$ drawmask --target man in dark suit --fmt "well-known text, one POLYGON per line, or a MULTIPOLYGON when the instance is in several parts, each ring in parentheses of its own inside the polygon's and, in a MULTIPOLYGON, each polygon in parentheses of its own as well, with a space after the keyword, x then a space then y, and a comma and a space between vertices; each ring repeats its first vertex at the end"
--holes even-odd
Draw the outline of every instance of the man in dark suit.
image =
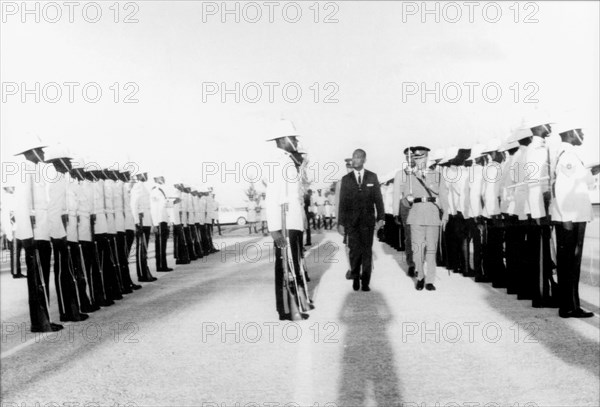
POLYGON ((364 150, 358 149, 353 152, 352 161, 353 170, 344 176, 341 181, 339 209, 338 231, 342 236, 347 235, 350 254, 350 262, 353 279, 353 290, 358 291, 362 282, 362 291, 370 291, 369 287, 372 267, 372 246, 375 227, 380 228, 384 225, 385 210, 378 179, 376 174, 365 169, 366 154, 364 150))

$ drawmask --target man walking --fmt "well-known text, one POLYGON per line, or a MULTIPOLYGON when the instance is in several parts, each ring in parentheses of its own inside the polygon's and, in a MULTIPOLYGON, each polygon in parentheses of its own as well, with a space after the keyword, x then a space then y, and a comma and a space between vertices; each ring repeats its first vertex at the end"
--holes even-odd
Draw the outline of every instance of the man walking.
POLYGON ((350 254, 351 273, 353 277, 353 290, 358 291, 362 283, 362 291, 369 291, 372 266, 372 248, 374 229, 383 227, 384 221, 384 206, 378 179, 376 174, 363 168, 366 161, 366 152, 360 148, 353 152, 352 161, 353 171, 345 175, 341 181, 338 231, 342 236, 347 235, 350 254))

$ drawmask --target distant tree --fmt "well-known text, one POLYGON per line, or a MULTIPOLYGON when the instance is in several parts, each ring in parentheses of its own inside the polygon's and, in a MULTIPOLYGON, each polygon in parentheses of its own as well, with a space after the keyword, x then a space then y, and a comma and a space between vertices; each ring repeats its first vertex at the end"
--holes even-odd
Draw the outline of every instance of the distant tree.
POLYGON ((244 191, 248 201, 255 200, 253 201, 257 201, 258 197, 258 195, 257 191, 255 187, 255 183, 253 182, 251 182, 249 187, 244 191))

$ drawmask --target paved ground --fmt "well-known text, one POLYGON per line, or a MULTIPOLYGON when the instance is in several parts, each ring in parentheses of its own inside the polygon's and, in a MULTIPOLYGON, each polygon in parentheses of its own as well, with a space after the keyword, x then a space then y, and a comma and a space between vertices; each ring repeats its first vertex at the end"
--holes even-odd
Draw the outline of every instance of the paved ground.
MULTIPOLYGON (((1 391, 3 406, 72 405, 191 406, 253 405, 368 406, 502 405, 515 406, 599 406, 600 318, 560 320, 553 309, 537 309, 488 285, 439 270, 438 292, 416 292, 413 281, 405 275, 402 254, 376 241, 372 292, 353 292, 344 277, 346 266, 339 236, 332 232, 316 234, 307 261, 312 279, 311 286, 316 307, 309 320, 296 324, 277 321, 274 306, 271 239, 256 235, 249 237, 243 229, 228 233, 216 242, 226 246, 223 251, 166 274, 158 274, 159 279, 111 307, 95 312, 87 322, 67 324, 61 335, 35 336, 27 332, 26 282, 1 273, 2 338, 1 391)), ((581 294, 587 308, 599 313, 598 262, 598 236, 587 253, 581 294)))

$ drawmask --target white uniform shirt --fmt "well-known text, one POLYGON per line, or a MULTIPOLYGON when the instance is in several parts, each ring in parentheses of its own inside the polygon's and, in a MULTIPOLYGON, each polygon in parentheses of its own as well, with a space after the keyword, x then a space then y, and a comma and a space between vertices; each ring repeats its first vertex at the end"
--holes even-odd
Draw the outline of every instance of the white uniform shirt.
POLYGON ((200 214, 199 223, 203 226, 206 222, 206 218, 207 220, 206 214, 208 205, 207 198, 206 196, 201 196, 199 202, 199 216, 200 214))
POLYGON ((502 168, 501 163, 491 162, 484 167, 483 174, 484 174, 483 181, 483 194, 484 204, 482 214, 485 218, 490 218, 495 215, 499 215, 501 213, 500 206, 500 200, 502 168))
POLYGON ((68 242, 79 242, 78 233, 78 223, 77 219, 78 213, 79 200, 78 196, 81 192, 81 187, 78 181, 69 176, 69 180, 67 184, 66 201, 68 220, 66 232, 68 242))
MULTIPOLYGON (((175 225, 181 225, 181 218, 180 214, 181 208, 181 201, 180 202, 176 203, 174 203, 171 209, 172 213, 171 216, 172 223, 175 225)), ((172 194, 174 198, 178 198, 181 200, 182 194, 180 190, 176 189, 175 189, 172 194)))
POLYGON ((113 205, 114 211, 115 227, 117 232, 125 232, 125 225, 124 202, 124 183, 121 181, 117 181, 113 183, 113 205))
POLYGON ((544 139, 542 137, 534 136, 531 143, 527 146, 526 153, 526 180, 532 183, 528 183, 528 194, 527 198, 531 216, 534 220, 547 216, 543 198, 543 193, 549 191, 549 181, 547 177, 549 176, 549 152, 544 139), (547 178, 544 180, 539 180, 542 178, 547 178))
POLYGON ((67 215, 67 176, 54 170, 47 173, 51 180, 48 184, 48 194, 49 198, 47 214, 48 212, 49 231, 50 237, 56 239, 61 239, 66 237, 66 230, 62 220, 62 215, 67 215), (53 171, 52 175, 49 174, 53 171))
POLYGON ((288 204, 288 210, 286 216, 286 223, 287 229, 302 231, 304 229, 303 216, 303 200, 301 190, 300 177, 296 168, 293 160, 288 153, 278 148, 274 154, 273 161, 279 164, 274 167, 273 174, 269 174, 266 194, 267 222, 269 231, 280 231, 282 228, 282 211, 281 206, 286 203, 288 204))
POLYGON ((2 190, 0 203, 2 207, 1 210, 1 217, 2 231, 5 233, 8 240, 12 241, 13 234, 16 230, 16 216, 14 224, 11 220, 12 217, 14 217, 15 201, 15 197, 14 193, 9 193, 2 190))
POLYGON ((117 230, 115 220, 114 195, 114 190, 116 182, 112 180, 105 180, 104 184, 105 204, 105 210, 107 222, 107 233, 112 234, 116 234, 117 230))
POLYGON ((16 238, 21 240, 32 238, 36 240, 50 240, 48 220, 48 194, 46 176, 48 164, 34 164, 26 159, 21 163, 20 167, 22 171, 20 179, 22 183, 18 184, 15 189, 15 199, 17 204, 15 208, 15 216, 17 224, 16 233, 16 238), (32 228, 30 216, 35 216, 35 227, 32 228))
POLYGON ((472 217, 471 216, 470 202, 470 198, 469 171, 469 167, 461 166, 457 166, 458 178, 454 185, 457 196, 457 211, 460 211, 465 219, 472 217))
MULTIPOLYGON (((211 200, 212 206, 210 212, 211 219, 214 220, 218 220, 218 213, 219 205, 218 201, 214 199, 214 197, 213 196, 211 200)), ((263 201, 265 200, 261 200, 261 216, 261 220, 266 220, 266 214, 262 214, 262 209, 264 208, 264 204, 263 201)))
POLYGON ((105 192, 104 184, 104 180, 98 180, 93 183, 93 214, 95 215, 94 234, 103 234, 108 233, 108 229, 107 220, 105 209, 105 200, 104 196, 105 192))
POLYGON ((470 174, 471 178, 469 181, 469 211, 470 217, 477 217, 482 216, 482 199, 483 177, 483 166, 474 164, 470 168, 470 174))
POLYGON ((555 197, 552 202, 551 207, 551 215, 553 221, 564 222, 590 222, 593 218, 593 214, 589 191, 593 186, 593 178, 589 169, 585 168, 583 163, 577 154, 576 150, 571 144, 563 142, 559 151, 555 174, 555 197))
POLYGON ((213 197, 209 194, 207 197, 206 204, 206 218, 205 222, 208 224, 212 224, 213 219, 216 219, 215 215, 216 209, 216 203, 213 197))
POLYGON ((129 182, 123 184, 123 207, 125 222, 125 230, 135 230, 135 226, 134 215, 132 211, 131 204, 131 192, 133 187, 133 183, 129 182))
POLYGON ((168 222, 167 202, 167 198, 162 185, 156 184, 152 189, 150 194, 151 198, 151 211, 153 224, 157 225, 163 222, 168 222))
POLYGON ((139 214, 143 214, 142 222, 144 227, 153 227, 150 204, 150 195, 145 182, 136 182, 131 191, 131 197, 130 206, 134 217, 134 221, 137 226, 140 223, 139 214))
POLYGON ((528 186, 524 183, 527 178, 527 174, 526 170, 527 164, 526 159, 526 146, 521 145, 518 151, 514 154, 512 163, 509 169, 510 181, 508 185, 520 184, 519 186, 512 188, 512 191, 507 195, 513 198, 508 208, 508 213, 512 215, 517 215, 519 220, 526 220, 527 216, 530 212, 528 198, 528 186))
POLYGON ((257 206, 255 201, 254 200, 250 200, 248 204, 246 209, 247 209, 248 222, 256 222, 256 217, 257 213, 256 212, 256 208, 257 206))
POLYGON ((78 232, 78 237, 79 241, 92 242, 90 216, 93 210, 94 196, 94 184, 93 182, 85 180, 80 183, 79 193, 77 195, 78 202, 77 209, 79 217, 78 232))

